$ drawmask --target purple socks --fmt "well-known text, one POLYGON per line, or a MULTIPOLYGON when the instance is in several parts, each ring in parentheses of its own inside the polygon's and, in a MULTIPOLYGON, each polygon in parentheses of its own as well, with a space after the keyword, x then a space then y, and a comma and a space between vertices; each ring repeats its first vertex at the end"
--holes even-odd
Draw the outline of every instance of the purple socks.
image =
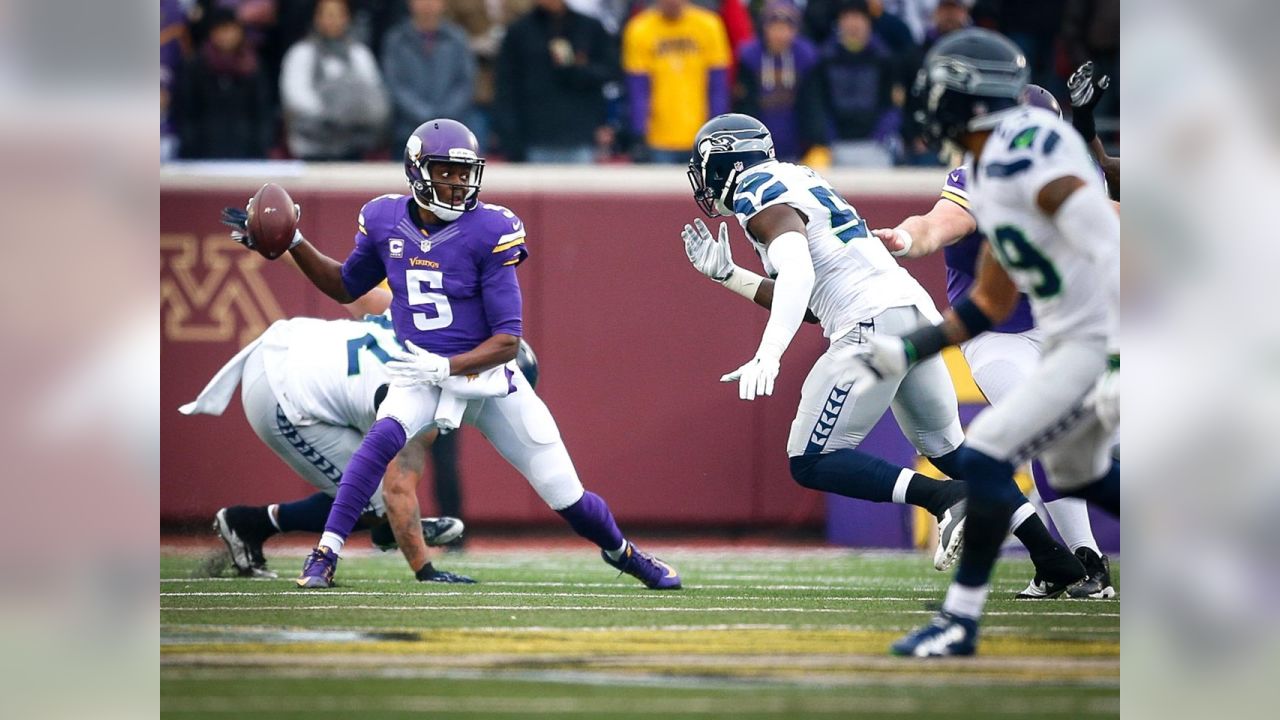
POLYGON ((326 533, 332 533, 345 540, 351 533, 386 471, 390 462, 406 443, 406 434, 399 422, 391 418, 384 418, 376 421, 349 462, 344 472, 325 526, 326 533))
POLYGON ((605 551, 615 551, 623 545, 624 539, 605 501, 600 496, 588 491, 576 503, 557 511, 570 525, 576 533, 594 543, 605 551))

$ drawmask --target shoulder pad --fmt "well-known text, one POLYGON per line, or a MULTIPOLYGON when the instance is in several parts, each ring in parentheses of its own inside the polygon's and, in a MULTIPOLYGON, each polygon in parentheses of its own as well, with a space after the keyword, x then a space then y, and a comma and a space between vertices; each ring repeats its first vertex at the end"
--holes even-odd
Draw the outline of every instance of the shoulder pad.
POLYGON ((400 194, 385 194, 372 199, 363 206, 358 217, 358 228, 360 233, 368 235, 367 227, 377 228, 382 227, 390 220, 399 209, 400 202, 407 196, 400 194))
POLYGON ((765 168, 758 170, 748 170, 747 174, 739 181, 735 190, 733 200, 733 209, 736 214, 747 215, 752 215, 762 207, 774 201, 786 192, 787 188, 774 171, 778 168, 765 168))

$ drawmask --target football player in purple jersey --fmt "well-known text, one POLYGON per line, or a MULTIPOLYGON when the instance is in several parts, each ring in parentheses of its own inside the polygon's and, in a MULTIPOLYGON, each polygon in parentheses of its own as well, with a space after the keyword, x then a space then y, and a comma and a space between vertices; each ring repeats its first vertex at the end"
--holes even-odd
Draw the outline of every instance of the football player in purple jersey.
MULTIPOLYGON (((947 271, 947 295, 952 306, 968 295, 976 277, 976 266, 984 239, 970 210, 966 181, 968 170, 963 164, 949 172, 936 205, 926 215, 908 217, 895 228, 872 230, 895 256, 921 257, 942 250, 947 271)), ((1011 317, 991 330, 960 345, 978 386, 991 404, 999 404, 1034 368, 1040 359, 1043 336, 1036 328, 1027 296, 1021 294, 1011 317)), ((1093 536, 1086 500, 1061 495, 1048 485, 1046 474, 1038 461, 1031 466, 1037 489, 1062 538, 1089 573, 1084 582, 1069 586, 1036 576, 1018 598, 1041 599, 1067 595, 1074 598, 1109 598, 1115 595, 1107 557, 1102 554, 1093 536)), ((1037 85, 1027 85, 1022 103, 1043 108, 1062 116, 1061 108, 1051 93, 1037 85)), ((1029 516, 1016 512, 1012 524, 1015 528, 1029 516)))
MULTIPOLYGON (((639 550, 623 536, 603 498, 583 489, 552 415, 514 364, 522 331, 522 298, 515 268, 528 257, 523 222, 510 210, 478 200, 485 165, 474 134, 458 121, 438 119, 421 124, 407 140, 404 161, 411 195, 384 195, 368 202, 360 213, 354 249, 344 263, 330 258, 302 239, 289 250, 303 272, 323 292, 340 303, 350 303, 386 279, 392 292, 391 315, 397 338, 405 347, 387 367, 394 381, 372 427, 347 465, 318 547, 308 557, 296 584, 305 588, 331 587, 340 551, 392 458, 419 432, 464 421, 474 425, 578 534, 600 547, 604 561, 655 589, 679 589, 680 577, 671 566, 639 550), (461 393, 453 394, 463 376, 476 376, 474 385, 500 388, 485 397, 465 399, 451 417, 447 409, 461 393)), ((388 513, 397 538, 421 534, 413 488, 383 486, 388 513)))

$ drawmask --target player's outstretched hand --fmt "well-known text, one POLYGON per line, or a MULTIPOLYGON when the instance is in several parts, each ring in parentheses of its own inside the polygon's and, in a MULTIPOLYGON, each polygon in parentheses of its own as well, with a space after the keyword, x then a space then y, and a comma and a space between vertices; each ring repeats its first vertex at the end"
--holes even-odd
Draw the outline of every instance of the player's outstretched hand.
POLYGON ((872 229, 872 234, 881 241, 891 254, 898 257, 906 255, 912 247, 913 239, 909 232, 904 229, 892 228, 872 229))
POLYGON ((448 358, 432 353, 417 346, 411 341, 406 341, 404 350, 394 349, 389 353, 392 359, 385 365, 393 385, 404 386, 438 384, 450 376, 450 363, 448 358))
POLYGON ((1119 360, 1118 355, 1113 355, 1110 360, 1108 369, 1099 379, 1093 391, 1093 400, 1096 412, 1105 429, 1112 432, 1118 427, 1120 420, 1120 383, 1119 360))
POLYGON ((730 382, 739 381, 739 397, 743 400, 753 400, 758 396, 767 396, 772 394, 775 382, 780 370, 779 358, 757 355, 738 369, 721 377, 720 382, 730 382))
POLYGON ((839 387, 849 386, 856 397, 869 387, 888 377, 905 374, 908 364, 906 349, 901 337, 885 335, 872 335, 864 345, 851 347, 847 352, 848 357, 846 362, 842 362, 845 368, 836 384, 839 387))
POLYGON ((1110 78, 1107 74, 1095 78, 1093 61, 1087 61, 1077 68, 1069 78, 1068 83, 1072 108, 1081 108, 1092 110, 1110 86, 1110 78))
POLYGON ((720 224, 718 237, 713 237, 710 231, 701 218, 694 220, 693 225, 685 225, 681 233, 687 256, 693 266, 702 274, 718 282, 724 283, 732 276, 736 268, 732 258, 728 235, 728 226, 724 223, 720 224))
POLYGON ((439 570, 435 569, 432 564, 428 562, 414 574, 418 581, 423 582, 432 582, 466 584, 476 584, 477 581, 467 576, 439 570))

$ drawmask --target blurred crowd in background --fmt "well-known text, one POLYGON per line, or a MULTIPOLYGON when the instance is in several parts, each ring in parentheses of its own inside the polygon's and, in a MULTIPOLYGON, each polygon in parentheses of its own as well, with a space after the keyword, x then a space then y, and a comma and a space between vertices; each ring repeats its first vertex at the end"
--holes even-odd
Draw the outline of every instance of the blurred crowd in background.
POLYGON ((1093 59, 1099 73, 1111 75, 1113 87, 1096 110, 1100 135, 1115 154, 1119 132, 1119 0, 239 0, 161 0, 162 159, 399 160, 405 139, 420 122, 441 116, 461 120, 474 130, 487 157, 517 162, 687 162, 696 130, 711 116, 733 110, 757 115, 772 130, 779 158, 822 168, 939 164, 938 157, 921 142, 911 87, 924 55, 939 37, 972 24, 997 29, 1021 45, 1032 67, 1032 80, 1066 100, 1065 80, 1079 63, 1093 59))

